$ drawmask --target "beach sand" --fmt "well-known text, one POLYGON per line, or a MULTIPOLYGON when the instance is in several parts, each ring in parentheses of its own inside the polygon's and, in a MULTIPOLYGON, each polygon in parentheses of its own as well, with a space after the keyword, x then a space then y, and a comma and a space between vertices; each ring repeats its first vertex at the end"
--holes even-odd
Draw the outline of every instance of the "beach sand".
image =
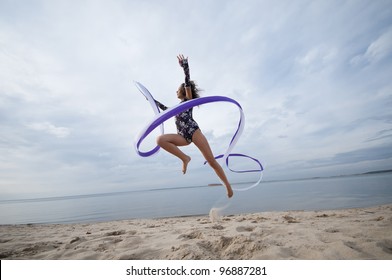
POLYGON ((269 212, 234 215, 219 217, 219 221, 212 222, 209 216, 201 216, 149 219, 138 219, 97 223, 82 224, 0 225, 0 259, 70 259, 74 260, 89 259, 128 259, 173 259, 177 260, 188 259, 274 259, 326 260, 355 259, 392 259, 392 204, 368 208, 320 211, 301 211, 269 212))

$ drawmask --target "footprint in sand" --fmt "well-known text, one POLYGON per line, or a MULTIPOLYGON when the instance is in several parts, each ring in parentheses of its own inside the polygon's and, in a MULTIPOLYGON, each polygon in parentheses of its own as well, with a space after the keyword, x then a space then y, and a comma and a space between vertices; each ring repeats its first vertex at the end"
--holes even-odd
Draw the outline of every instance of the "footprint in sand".
POLYGON ((72 238, 70 242, 68 243, 70 244, 66 244, 65 248, 68 249, 74 248, 76 247, 85 241, 86 241, 86 238, 82 237, 76 237, 72 238))
POLYGON ((326 229, 325 232, 330 233, 336 233, 340 231, 338 229, 330 228, 331 229, 326 229))
POLYGON ((197 221, 201 224, 206 224, 210 223, 209 219, 197 219, 197 221))
POLYGON ((125 230, 120 230, 118 231, 114 231, 106 233, 105 236, 117 236, 125 234, 125 230))
POLYGON ((201 239, 203 238, 203 234, 200 232, 192 232, 188 234, 182 234, 178 236, 178 239, 201 239))
POLYGON ((384 240, 377 243, 378 248, 379 247, 385 252, 389 254, 392 254, 392 240, 384 240))
POLYGON ((330 216, 326 214, 322 214, 320 215, 316 215, 317 218, 325 218, 330 216))
POLYGON ((283 216, 283 219, 287 221, 289 223, 298 223, 300 222, 296 219, 288 215, 284 215, 286 216, 283 216))
POLYGON ((80 237, 77 237, 73 238, 70 242, 70 244, 72 244, 81 240, 81 238, 80 237))
POLYGON ((2 260, 12 256, 13 254, 12 252, 8 251, 4 252, 1 252, 0 255, 0 259, 2 259, 2 260))
POLYGON ((237 227, 236 230, 238 232, 252 232, 255 228, 256 227, 243 226, 239 226, 241 227, 237 227))
POLYGON ((221 225, 214 225, 213 224, 212 229, 222 230, 225 228, 221 225))
POLYGON ((343 241, 343 244, 354 251, 355 251, 360 254, 360 256, 359 258, 369 259, 373 259, 374 257, 374 256, 363 250, 360 245, 354 242, 348 241, 343 241))

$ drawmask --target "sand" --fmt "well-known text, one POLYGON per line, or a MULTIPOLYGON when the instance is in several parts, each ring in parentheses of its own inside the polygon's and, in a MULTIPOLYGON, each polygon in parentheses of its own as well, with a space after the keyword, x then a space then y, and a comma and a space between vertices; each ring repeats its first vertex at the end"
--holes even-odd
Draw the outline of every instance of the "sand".
POLYGON ((80 260, 85 259, 117 259, 137 259, 141 260, 154 259, 172 259, 176 260, 189 259, 195 260, 220 259, 268 259, 279 260, 293 259, 306 260, 375 259, 392 260, 392 204, 368 208, 321 211, 303 211, 269 212, 235 215, 219 217, 219 221, 212 222, 209 216, 180 217, 156 219, 138 219, 97 223, 82 224, 0 225, 0 259, 62 259, 80 260))

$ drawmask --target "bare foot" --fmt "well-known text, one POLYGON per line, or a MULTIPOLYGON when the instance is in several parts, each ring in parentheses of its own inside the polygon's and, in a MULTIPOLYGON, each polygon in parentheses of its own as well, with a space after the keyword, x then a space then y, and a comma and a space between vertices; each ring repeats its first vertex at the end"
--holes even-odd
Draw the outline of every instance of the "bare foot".
POLYGON ((233 195, 233 191, 230 185, 225 187, 227 188, 227 192, 228 198, 231 198, 233 195))
POLYGON ((182 170, 183 174, 186 174, 187 168, 188 163, 191 161, 191 157, 187 156, 187 159, 183 161, 183 166, 182 170))

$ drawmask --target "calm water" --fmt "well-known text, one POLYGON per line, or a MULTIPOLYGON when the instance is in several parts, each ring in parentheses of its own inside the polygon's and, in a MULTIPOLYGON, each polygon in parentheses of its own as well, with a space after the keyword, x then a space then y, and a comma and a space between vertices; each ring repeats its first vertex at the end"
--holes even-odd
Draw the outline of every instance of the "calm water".
MULTIPOLYGON (((227 204, 224 187, 199 187, 141 191, 80 196, 26 200, 0 201, 0 224, 53 223, 69 223, 92 222, 138 218, 151 218, 196 215, 207 215, 212 207, 217 207, 227 204)), ((321 210, 371 206, 392 203, 392 173, 369 175, 359 175, 347 177, 268 182, 263 182, 258 186, 248 191, 237 192, 222 214, 232 214, 271 211, 298 210, 321 210)))

